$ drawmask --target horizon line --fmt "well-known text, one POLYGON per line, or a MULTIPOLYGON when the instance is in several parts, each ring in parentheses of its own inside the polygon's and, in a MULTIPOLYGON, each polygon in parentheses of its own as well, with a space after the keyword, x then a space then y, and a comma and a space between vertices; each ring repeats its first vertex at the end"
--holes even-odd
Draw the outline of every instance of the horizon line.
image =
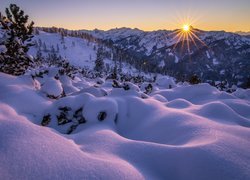
MULTIPOLYGON (((85 28, 81 29, 71 29, 63 27, 51 26, 33 26, 36 28, 57 28, 73 31, 82 31, 84 30, 89 31, 93 31, 97 30, 102 31, 108 31, 116 29, 126 29, 137 30, 147 32, 164 31, 175 31, 180 29, 182 28, 168 29, 159 29, 149 30, 145 30, 135 27, 117 27, 106 29, 100 29, 96 28, 92 29, 86 29, 88 28, 84 29, 85 28)), ((250 29, 249 31, 241 31, 243 30, 237 31, 232 31, 222 30, 224 29, 220 30, 207 30, 196 28, 194 29, 197 29, 201 31, 212 32, 219 32, 236 33, 250 33, 250 29)))

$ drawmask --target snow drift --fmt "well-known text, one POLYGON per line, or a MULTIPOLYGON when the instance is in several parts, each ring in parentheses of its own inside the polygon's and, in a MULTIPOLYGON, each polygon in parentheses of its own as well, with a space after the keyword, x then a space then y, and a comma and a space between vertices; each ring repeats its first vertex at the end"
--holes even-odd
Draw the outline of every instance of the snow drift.
POLYGON ((97 86, 94 80, 83 79, 77 82, 60 77, 57 81, 48 76, 41 79, 33 79, 28 75, 20 77, 14 77, 0 73, 0 179, 250 179, 250 111, 249 90, 239 90, 232 94, 221 92, 207 84, 176 86, 173 81, 160 80, 153 85, 152 93, 146 94, 137 85, 130 83, 124 88, 111 88, 109 80, 97 86), (54 95, 59 95, 67 84, 71 86, 72 91, 68 90, 67 96, 59 99, 52 99, 44 92, 50 92, 54 95), (51 115, 46 127, 41 126, 42 118, 47 114, 51 115), (59 125, 57 119, 62 111, 65 115, 65 124, 59 125), (49 87, 55 86, 57 90, 53 91, 45 87, 44 82, 51 84, 49 87), (73 124, 75 128, 70 135, 65 134, 73 124), (166 84, 171 84, 172 89, 165 89, 166 84))

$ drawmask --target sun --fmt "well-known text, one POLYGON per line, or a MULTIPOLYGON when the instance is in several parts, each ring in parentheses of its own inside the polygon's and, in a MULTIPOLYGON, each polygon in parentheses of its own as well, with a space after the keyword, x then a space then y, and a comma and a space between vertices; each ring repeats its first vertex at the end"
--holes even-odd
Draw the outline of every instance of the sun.
POLYGON ((185 48, 185 44, 186 44, 187 52, 190 53, 191 53, 192 49, 190 48, 192 44, 195 45, 196 48, 199 48, 198 42, 202 44, 202 45, 207 47, 207 45, 201 40, 197 34, 199 34, 199 30, 195 28, 192 27, 194 26, 190 24, 192 23, 188 23, 185 21, 186 23, 183 23, 182 28, 177 29, 172 32, 171 34, 173 34, 173 38, 176 42, 173 49, 174 49, 178 46, 177 45, 181 44, 181 47, 182 49, 185 48))
POLYGON ((185 23, 182 27, 182 30, 185 32, 189 32, 190 30, 190 25, 186 24, 185 23))
MULTIPOLYGON (((176 50, 177 52, 180 47, 181 51, 182 52, 186 52, 189 54, 191 54, 194 47, 195 49, 195 46, 198 50, 201 46, 209 47, 201 40, 199 36, 200 32, 200 30, 193 27, 197 25, 196 23, 198 19, 195 19, 189 16, 177 16, 178 20, 178 27, 181 27, 172 32, 169 36, 172 37, 172 38, 175 43, 174 48, 173 46, 173 50, 174 52, 177 47, 178 49, 176 50)), ((195 18, 200 17, 198 16, 194 16, 195 18)))

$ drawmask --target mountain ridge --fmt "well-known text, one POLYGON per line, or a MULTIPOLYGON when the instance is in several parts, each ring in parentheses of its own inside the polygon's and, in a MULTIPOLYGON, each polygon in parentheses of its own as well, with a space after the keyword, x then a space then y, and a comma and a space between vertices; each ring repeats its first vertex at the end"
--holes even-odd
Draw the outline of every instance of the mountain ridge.
MULTIPOLYGON (((118 28, 107 31, 99 30, 90 31, 88 30, 73 31, 67 30, 63 33, 65 37, 70 37, 69 33, 75 34, 84 39, 92 42, 96 46, 105 46, 107 51, 107 58, 112 61, 121 61, 130 64, 141 71, 155 73, 165 74, 170 75, 181 81, 187 80, 190 77, 195 74, 199 76, 201 80, 205 82, 210 81, 224 81, 231 85, 235 84, 244 87, 248 87, 250 76, 248 72, 250 68, 250 38, 234 33, 230 33, 223 31, 204 31, 195 29, 195 37, 193 43, 191 40, 183 39, 178 40, 175 36, 175 31, 170 31, 162 30, 146 32, 138 29, 124 28, 118 28), (112 54, 118 53, 119 54, 116 58, 111 59, 112 54)), ((37 28, 40 30, 47 30, 42 28, 37 28)), ((94 57, 90 61, 94 62, 94 57)))

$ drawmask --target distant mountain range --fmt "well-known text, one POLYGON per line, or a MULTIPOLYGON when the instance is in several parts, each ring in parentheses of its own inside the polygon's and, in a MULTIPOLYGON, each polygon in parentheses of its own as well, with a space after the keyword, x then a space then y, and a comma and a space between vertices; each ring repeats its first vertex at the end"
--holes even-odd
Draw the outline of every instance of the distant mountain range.
POLYGON ((245 36, 250 36, 250 31, 246 32, 240 31, 238 31, 234 33, 245 36))
MULTIPOLYGON (((141 71, 165 74, 171 75, 179 80, 186 80, 195 74, 204 82, 220 81, 224 81, 230 85, 235 84, 242 87, 250 87, 250 37, 246 35, 240 35, 240 33, 232 33, 221 31, 204 31, 196 29, 192 30, 195 35, 188 39, 184 38, 178 39, 176 31, 161 30, 155 31, 144 31, 137 29, 121 28, 105 31, 96 29, 92 31, 86 30, 75 31, 61 30, 60 33, 64 32, 65 36, 74 46, 71 45, 70 52, 66 54, 60 47, 60 53, 67 58, 74 62, 81 64, 81 62, 86 65, 87 60, 92 66, 95 59, 96 49, 97 46, 104 46, 108 53, 119 52, 119 56, 111 57, 112 55, 107 56, 107 59, 114 60, 118 60, 132 65, 141 71), (81 51, 84 55, 84 59, 82 55, 77 56, 81 51), (72 54, 76 48, 77 52, 74 56, 72 54), (69 37, 73 34, 75 38, 69 37)), ((44 43, 55 44, 61 44, 60 35, 51 35, 52 30, 48 28, 47 29, 37 28, 41 31, 44 30, 51 33, 36 35, 36 40, 41 39, 44 43), (51 36, 57 36, 57 38, 53 37, 51 36), (51 38, 53 39, 51 43, 51 38)))

